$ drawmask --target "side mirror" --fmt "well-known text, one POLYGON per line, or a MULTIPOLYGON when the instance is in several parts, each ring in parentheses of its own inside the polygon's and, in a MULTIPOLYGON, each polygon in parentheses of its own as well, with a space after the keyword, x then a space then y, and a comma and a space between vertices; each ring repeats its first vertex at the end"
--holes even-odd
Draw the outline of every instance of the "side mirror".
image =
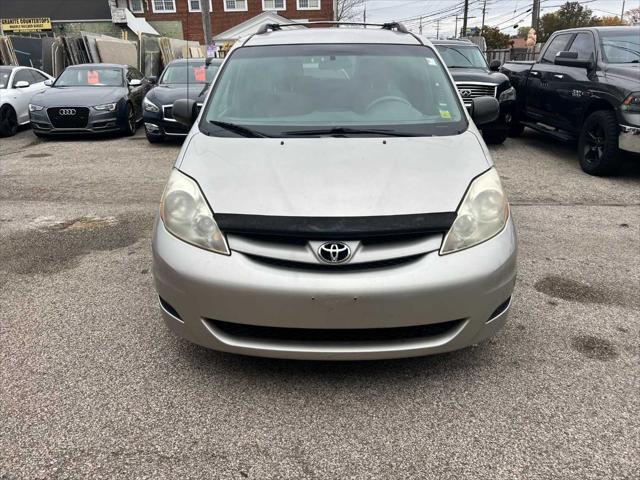
POLYGON ((47 79, 44 83, 45 86, 52 86, 54 81, 53 79, 47 79))
POLYGON ((142 83, 143 82, 139 79, 133 79, 129 81, 129 86, 132 87, 136 87, 141 85, 142 83))
POLYGON ((19 81, 14 84, 14 88, 24 88, 29 87, 30 83, 27 81, 19 81))
POLYGON ((470 114, 477 126, 493 122, 498 119, 500 111, 500 106, 498 101, 496 98, 487 96, 472 98, 470 114))
POLYGON ((197 105, 196 101, 187 99, 179 99, 174 102, 172 108, 172 114, 174 119, 178 122, 186 126, 191 127, 198 115, 197 105))
POLYGON ((158 80, 158 77, 156 76, 149 76, 148 79, 149 83, 154 85, 157 84, 158 80))
POLYGON ((594 62, 590 59, 587 60, 583 59, 578 59, 578 52, 560 51, 553 60, 555 65, 589 69, 590 71, 594 66, 594 62))
POLYGON ((489 67, 490 71, 497 72, 498 72, 500 67, 502 64, 501 60, 495 59, 491 61, 489 67))

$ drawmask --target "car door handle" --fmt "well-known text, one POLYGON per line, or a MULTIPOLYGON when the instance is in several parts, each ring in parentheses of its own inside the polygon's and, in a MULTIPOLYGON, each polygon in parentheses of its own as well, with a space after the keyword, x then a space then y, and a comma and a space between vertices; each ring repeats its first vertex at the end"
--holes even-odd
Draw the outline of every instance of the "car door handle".
POLYGON ((562 74, 555 74, 553 75, 555 78, 562 79, 564 78, 564 75, 562 74))

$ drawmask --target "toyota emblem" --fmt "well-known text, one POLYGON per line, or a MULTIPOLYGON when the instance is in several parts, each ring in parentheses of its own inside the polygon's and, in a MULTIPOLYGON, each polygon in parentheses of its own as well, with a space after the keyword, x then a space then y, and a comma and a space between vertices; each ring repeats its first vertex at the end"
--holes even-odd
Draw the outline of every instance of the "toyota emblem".
POLYGON ((472 95, 472 91, 467 89, 464 89, 460 91, 462 97, 465 98, 470 98, 472 95))
POLYGON ((332 263, 334 264, 343 263, 349 260, 351 256, 351 249, 347 244, 340 242, 328 242, 321 245, 318 250, 318 255, 320 259, 327 263, 332 263))
POLYGON ((59 115, 66 116, 71 116, 76 115, 76 109, 70 108, 61 108, 63 109, 59 109, 59 115))

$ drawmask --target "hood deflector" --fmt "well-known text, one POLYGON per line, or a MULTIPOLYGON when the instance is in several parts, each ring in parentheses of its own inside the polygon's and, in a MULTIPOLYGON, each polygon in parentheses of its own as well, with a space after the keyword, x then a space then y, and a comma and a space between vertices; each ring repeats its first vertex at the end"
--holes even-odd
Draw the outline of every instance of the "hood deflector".
POLYGON ((449 230, 456 217, 456 212, 441 212, 437 213, 379 216, 349 217, 302 217, 233 214, 215 213, 214 217, 221 230, 225 233, 230 233, 250 235, 261 235, 323 239, 353 239, 367 237, 445 233, 449 230))

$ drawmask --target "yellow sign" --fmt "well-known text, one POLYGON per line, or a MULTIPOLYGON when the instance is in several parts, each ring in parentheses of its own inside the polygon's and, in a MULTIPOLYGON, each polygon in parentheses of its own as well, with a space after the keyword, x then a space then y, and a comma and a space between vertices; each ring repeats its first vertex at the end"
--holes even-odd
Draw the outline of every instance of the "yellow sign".
POLYGON ((0 25, 3 33, 24 32, 37 32, 45 30, 52 30, 51 19, 47 17, 42 17, 40 18, 22 18, 0 19, 0 25))

